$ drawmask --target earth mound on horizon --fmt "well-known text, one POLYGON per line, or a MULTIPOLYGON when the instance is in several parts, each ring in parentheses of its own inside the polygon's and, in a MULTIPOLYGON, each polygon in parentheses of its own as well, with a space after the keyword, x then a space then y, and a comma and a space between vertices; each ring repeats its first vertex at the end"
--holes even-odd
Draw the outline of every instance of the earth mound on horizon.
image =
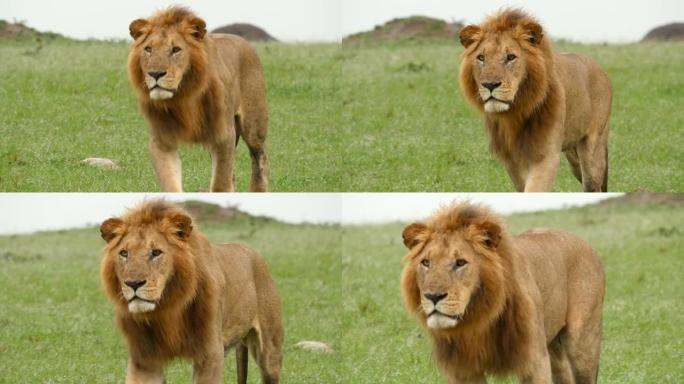
POLYGON ((245 23, 234 23, 217 28, 212 31, 212 33, 222 33, 238 35, 249 41, 260 42, 279 41, 261 28, 251 24, 245 23))
POLYGON ((440 19, 423 16, 412 16, 404 18, 395 18, 381 25, 375 26, 373 30, 353 34, 343 38, 343 43, 349 43, 367 41, 384 41, 399 40, 422 39, 457 39, 460 30, 464 25, 460 22, 449 22, 440 19))
POLYGON ((642 42, 653 41, 684 41, 684 23, 680 22, 663 25, 658 27, 651 30, 646 34, 642 40, 642 42))

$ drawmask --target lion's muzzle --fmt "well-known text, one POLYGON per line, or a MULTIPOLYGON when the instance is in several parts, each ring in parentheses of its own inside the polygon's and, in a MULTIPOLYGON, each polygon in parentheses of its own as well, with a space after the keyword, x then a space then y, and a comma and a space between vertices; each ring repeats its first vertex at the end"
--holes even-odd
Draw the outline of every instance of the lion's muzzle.
POLYGON ((164 100, 172 98, 175 90, 168 86, 168 79, 166 79, 167 75, 167 71, 151 71, 146 74, 145 79, 146 84, 150 91, 149 95, 152 100, 164 100))
POLYGON ((436 329, 451 328, 456 326, 463 318, 463 314, 455 310, 456 304, 450 300, 445 300, 449 295, 445 293, 425 293, 421 299, 421 306, 427 317, 427 325, 429 328, 436 329))

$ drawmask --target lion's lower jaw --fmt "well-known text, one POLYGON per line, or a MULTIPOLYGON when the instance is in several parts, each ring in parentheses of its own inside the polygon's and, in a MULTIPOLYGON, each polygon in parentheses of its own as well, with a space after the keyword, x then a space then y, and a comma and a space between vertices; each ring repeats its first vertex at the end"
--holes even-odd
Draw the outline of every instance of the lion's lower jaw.
POLYGON ((455 319, 436 313, 427 318, 427 324, 428 328, 433 329, 440 329, 451 328, 455 327, 459 322, 455 319))
POLYGON ((156 304, 150 302, 139 300, 134 300, 129 302, 128 306, 129 312, 133 314, 140 313, 151 312, 156 308, 156 304))
POLYGON ((484 107, 485 112, 490 113, 495 113, 508 111, 510 107, 510 105, 506 103, 496 100, 489 100, 485 102, 484 107))
POLYGON ((165 100, 170 99, 174 96, 173 92, 164 89, 156 88, 150 91, 149 95, 152 100, 165 100))

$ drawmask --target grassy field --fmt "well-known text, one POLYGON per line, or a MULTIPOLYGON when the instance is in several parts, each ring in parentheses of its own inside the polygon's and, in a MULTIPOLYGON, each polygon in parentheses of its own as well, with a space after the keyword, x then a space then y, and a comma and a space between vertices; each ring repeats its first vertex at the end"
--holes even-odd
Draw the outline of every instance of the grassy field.
MULTIPOLYGON (((122 338, 115 328, 112 309, 100 287, 99 276, 100 251, 104 244, 96 227, 76 230, 40 233, 31 235, 0 237, 0 383, 120 383, 124 381, 127 352, 122 338)), ((199 225, 212 241, 247 243, 264 256, 281 293, 286 333, 284 352, 283 383, 333 383, 340 377, 338 353, 326 354, 304 351, 293 346, 300 340, 318 340, 331 343, 334 349, 340 349, 339 310, 341 286, 340 263, 341 234, 338 226, 289 225, 271 221, 243 219, 222 224, 199 225)), ((166 372, 167 383, 188 383, 191 376, 190 363, 177 361, 166 372)), ((234 357, 232 353, 226 358, 225 382, 235 382, 234 357)), ((260 383, 258 367, 250 360, 250 383, 260 383)))
MULTIPOLYGON (((358 191, 512 191, 512 186, 504 169, 489 152, 485 130, 479 114, 465 101, 458 89, 457 72, 462 50, 457 42, 434 41, 344 46, 343 84, 342 88, 343 118, 354 123, 341 125, 346 151, 342 165, 346 172, 343 188, 358 191)), ((684 191, 684 180, 679 172, 684 163, 679 146, 684 140, 684 134, 680 128, 684 122, 681 106, 684 102, 684 44, 626 45, 590 45, 556 44, 556 50, 586 54, 597 60, 608 72, 614 88, 613 111, 611 117, 609 191, 653 190, 658 191, 684 191)), ((581 191, 581 186, 571 174, 564 158, 555 187, 556 191, 581 191)))
MULTIPOLYGON (((513 190, 502 166, 490 154, 480 116, 461 98, 456 81, 460 47, 453 41, 406 42, 346 45, 332 44, 256 44, 266 69, 271 124, 268 139, 272 191, 509 191, 513 190)), ((0 79, 0 191, 157 191, 158 186, 147 156, 147 127, 126 81, 125 64, 128 48, 126 43, 54 41, 37 50, 35 41, 0 41, 0 79), (116 160, 123 166, 117 172, 94 169, 78 163, 86 157, 108 157, 116 160)), ((560 51, 571 51, 591 55, 608 71, 615 91, 611 122, 609 191, 684 191, 680 170, 684 164, 679 147, 684 140, 682 105, 684 101, 684 51, 682 44, 580 45, 561 43, 555 47, 560 51)), ((211 163, 203 148, 189 147, 182 150, 185 191, 199 191, 208 189, 211 163)), ((238 190, 246 190, 249 174, 249 158, 243 144, 239 147, 236 173, 238 190)), ((581 191, 580 185, 572 176, 564 159, 555 189, 559 191, 581 191)))
MULTIPOLYGON (((684 348, 684 243, 681 238, 684 225, 684 205, 664 204, 634 205, 610 204, 528 214, 518 214, 505 218, 512 233, 518 233, 533 227, 549 227, 566 229, 588 240, 601 254, 607 278, 607 296, 604 305, 604 328, 599 383, 680 383, 684 381, 684 366, 681 352, 684 348)), ((428 384, 445 382, 432 363, 429 341, 416 323, 408 317, 403 307, 399 290, 402 257, 407 253, 400 238, 404 223, 386 225, 344 227, 343 276, 343 357, 341 371, 346 373, 344 383, 397 383, 428 384)))
MULTIPOLYGON (((0 41, 0 57, 4 58, 0 71, 0 137, 0 191, 158 191, 158 185, 147 154, 148 129, 127 81, 125 69, 129 44, 105 42, 79 42, 56 40, 46 45, 36 53, 36 44, 30 41, 18 42, 0 41), (81 166, 80 161, 89 157, 104 157, 116 160, 122 166, 117 172, 81 166)), ((277 191, 324 191, 339 190, 339 162, 336 156, 341 138, 336 133, 335 124, 339 123, 338 93, 340 65, 337 45, 299 45, 259 44, 258 48, 267 76, 270 121, 268 143, 271 189, 277 191)), ((182 148, 184 190, 192 192, 208 190, 211 173, 211 161, 207 152, 198 145, 182 148)), ((237 191, 247 191, 250 172, 250 158, 243 142, 238 148, 236 164, 237 191)))

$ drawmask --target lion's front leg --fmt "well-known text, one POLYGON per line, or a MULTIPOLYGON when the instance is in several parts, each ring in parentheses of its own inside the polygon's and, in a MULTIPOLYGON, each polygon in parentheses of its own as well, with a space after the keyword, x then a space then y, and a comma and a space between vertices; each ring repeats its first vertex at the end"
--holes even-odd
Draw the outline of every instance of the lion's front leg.
POLYGON ((162 192, 182 192, 182 186, 181 165, 180 158, 178 154, 176 146, 165 144, 154 138, 152 138, 149 145, 149 151, 153 166, 159 180, 162 192))
POLYGON ((557 173, 560 161, 560 151, 549 153, 540 161, 530 164, 528 174, 525 183, 524 192, 551 192, 557 173))
POLYGON ((149 364, 133 361, 133 359, 129 359, 126 377, 126 384, 164 384, 163 367, 159 364, 149 364))
POLYGON ((227 134, 214 142, 208 144, 207 147, 211 155, 212 161, 212 169, 211 192, 232 192, 235 190, 234 181, 234 167, 236 134, 234 129, 229 129, 227 134))
POLYGON ((217 345, 213 346, 201 360, 195 360, 193 363, 193 384, 217 384, 221 383, 224 363, 224 349, 218 342, 217 345))

